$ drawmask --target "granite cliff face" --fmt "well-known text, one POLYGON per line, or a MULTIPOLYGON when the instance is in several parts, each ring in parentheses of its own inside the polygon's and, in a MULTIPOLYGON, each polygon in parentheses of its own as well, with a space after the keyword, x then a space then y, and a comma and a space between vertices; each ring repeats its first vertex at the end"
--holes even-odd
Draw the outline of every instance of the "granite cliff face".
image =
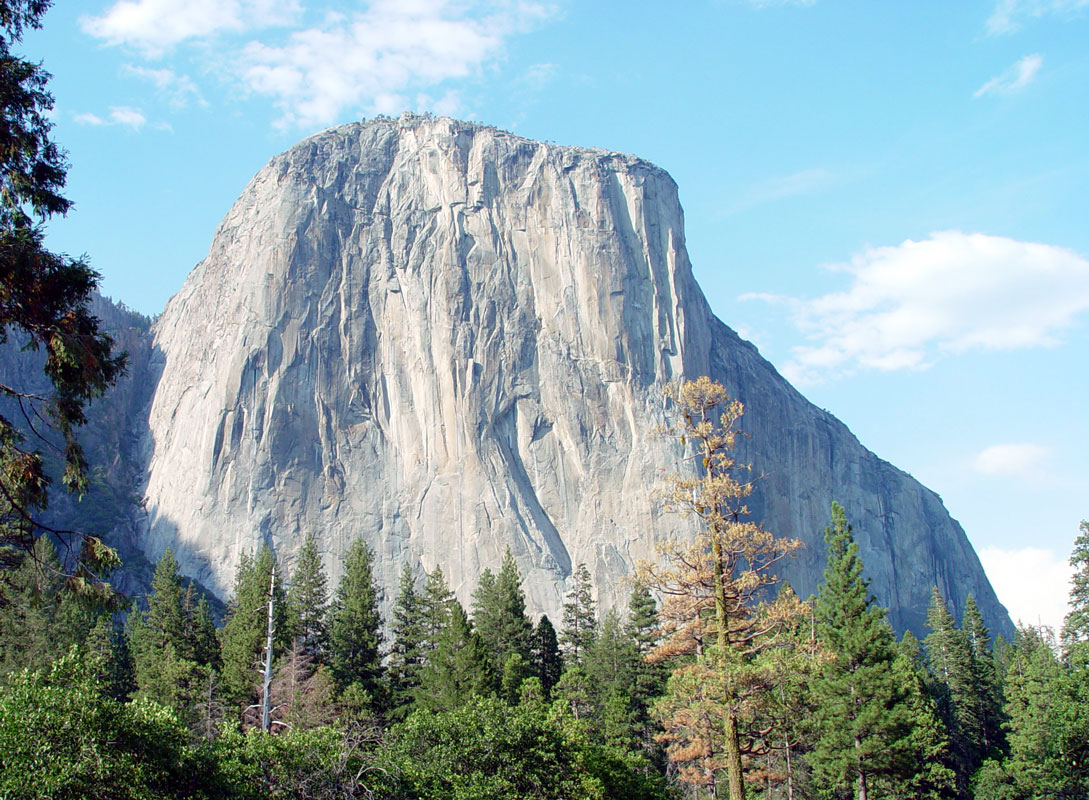
POLYGON ((308 531, 316 533, 334 579, 349 541, 362 535, 378 554, 379 577, 390 591, 405 560, 427 570, 439 563, 464 602, 483 567, 496 566, 508 546, 519 561, 531 607, 557 617, 572 566, 586 561, 606 606, 628 594, 621 578, 664 537, 690 534, 692 522, 663 511, 654 491, 680 462, 677 448, 654 431, 666 419, 662 388, 671 379, 711 374, 746 404, 747 458, 764 476, 751 507, 771 531, 804 539, 809 547, 785 572, 802 596, 814 589, 824 563, 823 530, 832 498, 846 506, 877 593, 899 627, 921 628, 931 585, 938 584, 958 609, 972 591, 994 631, 1011 628, 970 546, 935 494, 863 448, 840 422, 806 402, 756 351, 713 316, 691 273, 676 185, 663 170, 629 155, 536 143, 496 130, 446 119, 404 118, 335 128, 300 143, 258 173, 220 225, 210 250, 154 325, 146 431, 143 545, 150 559, 173 545, 184 570, 226 595, 240 554, 267 540, 288 564, 308 531))

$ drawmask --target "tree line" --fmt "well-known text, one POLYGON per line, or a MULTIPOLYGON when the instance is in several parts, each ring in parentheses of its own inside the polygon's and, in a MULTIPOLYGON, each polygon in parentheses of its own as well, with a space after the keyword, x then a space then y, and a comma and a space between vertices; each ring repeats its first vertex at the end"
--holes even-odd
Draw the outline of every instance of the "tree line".
POLYGON ((957 621, 935 588, 924 639, 896 636, 872 594, 845 510, 834 503, 825 536, 829 560, 816 596, 804 602, 775 576, 775 566, 800 546, 766 532, 745 517, 745 469, 730 456, 742 410, 719 386, 703 379, 674 388, 678 438, 700 468, 675 476, 674 505, 700 518, 700 533, 694 541, 664 543, 656 560, 640 565, 625 612, 598 609, 588 567, 576 566, 558 630, 547 616, 529 617, 516 560, 507 552, 498 571, 484 570, 467 609, 455 598, 440 567, 425 573, 405 564, 387 619, 383 619, 371 550, 360 540, 349 547, 337 587, 330 589, 316 538, 308 536, 287 572, 266 546, 240 561, 226 618, 217 627, 207 598, 180 575, 173 552, 163 553, 146 597, 123 616, 92 606, 69 588, 49 537, 37 539, 34 554, 9 576, 0 611, 0 796, 519 798, 909 798, 1005 800, 1089 797, 1089 526, 1084 522, 1071 561, 1076 570, 1071 609, 1059 641, 1046 629, 1022 627, 1013 642, 993 641, 970 595, 957 621))

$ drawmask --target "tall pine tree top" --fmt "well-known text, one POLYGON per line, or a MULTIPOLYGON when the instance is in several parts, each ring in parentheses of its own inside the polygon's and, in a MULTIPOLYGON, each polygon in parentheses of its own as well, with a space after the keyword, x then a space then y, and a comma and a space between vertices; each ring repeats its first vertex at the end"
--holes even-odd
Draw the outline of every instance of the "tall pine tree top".
POLYGON ((328 601, 327 580, 314 536, 308 533, 298 554, 287 596, 288 603, 296 636, 300 638, 300 646, 303 653, 311 657, 320 657, 328 647, 328 601))
POLYGON ((1069 596, 1070 611, 1065 618, 1061 636, 1064 652, 1069 656, 1077 649, 1082 664, 1089 665, 1089 521, 1082 521, 1069 562, 1074 571, 1069 596))
POLYGON ((585 563, 579 563, 574 574, 574 585, 563 606, 562 629, 559 640, 567 664, 582 664, 597 634, 597 621, 595 603, 593 598, 591 577, 585 563))
POLYGON ((824 531, 829 550, 828 565, 816 599, 818 635, 833 657, 813 683, 820 734, 811 757, 812 766, 826 785, 848 790, 853 786, 859 799, 865 800, 870 785, 877 779, 907 780, 913 772, 913 727, 909 676, 911 672, 910 660, 899 652, 883 609, 872 604, 857 547, 843 508, 833 502, 830 525, 824 531))
POLYGON ((525 612, 525 599, 517 566, 509 549, 505 553, 501 571, 495 576, 488 569, 482 573, 473 600, 473 625, 487 649, 495 674, 502 674, 503 667, 512 654, 518 654, 526 664, 530 661, 532 626, 525 612))
POLYGON ((375 706, 380 707, 386 698, 381 659, 382 623, 379 613, 379 594, 373 572, 373 552, 362 539, 357 539, 351 545, 345 558, 343 575, 337 589, 331 616, 330 634, 331 666, 334 679, 341 690, 357 683, 367 693, 375 706))

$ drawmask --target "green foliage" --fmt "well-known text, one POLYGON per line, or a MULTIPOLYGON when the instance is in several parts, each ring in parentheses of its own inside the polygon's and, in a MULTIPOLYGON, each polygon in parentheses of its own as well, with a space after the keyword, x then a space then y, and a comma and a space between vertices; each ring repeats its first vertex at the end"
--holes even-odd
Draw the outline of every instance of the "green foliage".
MULTIPOLYGON (((234 592, 220 636, 222 667, 220 673, 223 695, 228 705, 248 707, 256 698, 266 643, 267 629, 267 616, 270 582, 273 570, 277 569, 272 550, 267 546, 263 546, 255 559, 246 555, 241 559, 236 575, 234 592)), ((273 598, 275 638, 274 643, 274 659, 285 652, 290 642, 290 632, 282 583, 277 578, 273 598)))
POLYGON ((938 588, 934 586, 926 623, 930 631, 923 642, 932 679, 932 692, 936 700, 939 713, 951 735, 959 792, 966 795, 971 776, 982 762, 984 753, 984 712, 975 681, 973 666, 972 646, 967 636, 955 627, 954 618, 947 608, 938 588))
POLYGON ((843 508, 833 502, 831 523, 824 532, 829 552, 823 583, 819 587, 815 610, 818 634, 832 656, 812 686, 818 704, 815 718, 820 732, 809 760, 820 780, 828 786, 848 790, 857 785, 862 790, 872 779, 903 780, 912 775, 912 715, 909 690, 913 670, 908 659, 898 653, 884 610, 874 605, 868 591, 869 581, 863 577, 863 565, 843 508))
POLYGON ((107 696, 101 683, 78 649, 74 649, 48 671, 19 673, 0 697, 0 796, 10 800, 52 800, 56 798, 105 797, 127 800, 202 796, 199 789, 211 783, 211 766, 187 745, 188 731, 171 711, 143 699, 123 704, 107 696))
POLYGON ((1089 666, 1089 521, 1081 521, 1079 530, 1069 562, 1074 571, 1069 598, 1070 611, 1064 621, 1061 638, 1065 654, 1077 661, 1082 666, 1089 666))
POLYGON ((560 679, 563 669, 563 663, 555 630, 547 615, 542 615, 537 625, 534 629, 531 644, 531 671, 540 681, 542 690, 546 698, 551 696, 553 688, 560 679))
POLYGON ((493 697, 474 697, 456 709, 441 712, 417 711, 393 731, 385 755, 401 777, 403 795, 421 800, 438 800, 566 798, 664 798, 661 782, 639 771, 640 762, 608 748, 591 744, 582 728, 572 719, 554 716, 538 698, 510 707, 493 697))
POLYGON ((331 727, 321 727, 312 730, 287 732, 276 736, 265 735, 255 728, 243 734, 235 728, 226 732, 213 746, 218 768, 215 786, 219 797, 241 800, 338 800, 357 797, 390 797, 390 780, 384 771, 375 767, 375 751, 378 740, 377 732, 369 730, 343 730, 331 727))
POLYGON ((308 533, 298 554, 287 595, 288 610, 295 636, 299 639, 304 654, 321 659, 328 649, 328 600, 327 581, 315 538, 312 534, 308 533))
MULTIPOLYGON (((4 400, 0 428, 0 572, 15 569, 32 550, 41 533, 33 515, 47 506, 49 477, 46 473, 41 447, 62 455, 62 485, 80 495, 88 487, 88 465, 75 434, 86 421, 85 406, 115 382, 124 369, 125 356, 113 356, 111 338, 104 333, 88 307, 100 277, 85 262, 54 254, 44 248, 43 222, 54 215, 67 213, 71 203, 61 195, 68 169, 64 154, 51 139, 53 98, 46 89, 49 76, 41 66, 12 53, 26 28, 39 28, 48 0, 4 0, 0 5, 0 170, 0 345, 13 335, 18 346, 40 353, 48 388, 43 393, 32 386, 0 382, 0 400, 4 400), (48 432, 20 430, 11 418, 47 421, 48 432), (27 445, 27 435, 36 437, 35 445, 27 445)), ((78 559, 64 569, 70 577, 66 587, 80 594, 104 601, 114 597, 103 577, 119 563, 117 553, 92 534, 63 535, 78 559)))
POLYGON ((585 563, 579 563, 573 575, 574 585, 563 606, 562 630, 559 639, 561 650, 567 664, 581 664, 585 658, 595 639, 597 626, 596 605, 593 598, 591 577, 585 563))
POLYGON ((468 618, 460 604, 455 601, 449 606, 450 622, 439 635, 437 649, 430 655, 427 665, 421 672, 421 682, 415 694, 417 707, 437 711, 451 711, 464 705, 470 698, 490 693, 496 683, 486 649, 478 634, 472 630, 468 618))
POLYGON ((73 645, 81 643, 95 623, 95 615, 81 599, 66 590, 63 569, 50 537, 42 535, 35 541, 29 558, 8 575, 0 606, 0 673, 8 673, 24 669, 45 669, 73 645))
POLYGON ((344 572, 337 589, 331 612, 330 633, 330 668, 337 687, 342 690, 354 683, 367 693, 377 708, 384 707, 387 691, 382 663, 381 647, 383 639, 378 604, 379 595, 373 573, 373 552, 362 539, 357 539, 350 546, 344 562, 344 572))
POLYGON ((424 606, 416 589, 416 579, 412 567, 406 562, 402 568, 397 596, 392 611, 392 646, 389 654, 388 667, 391 696, 391 708, 395 713, 407 709, 420 682, 420 674, 426 662, 424 606))
POLYGON ((476 591, 473 596, 473 626, 484 644, 495 676, 501 677, 503 668, 510 656, 516 652, 526 663, 531 659, 531 647, 532 625, 525 613, 525 599, 517 566, 509 549, 505 553, 500 572, 495 576, 488 569, 482 574, 476 591))

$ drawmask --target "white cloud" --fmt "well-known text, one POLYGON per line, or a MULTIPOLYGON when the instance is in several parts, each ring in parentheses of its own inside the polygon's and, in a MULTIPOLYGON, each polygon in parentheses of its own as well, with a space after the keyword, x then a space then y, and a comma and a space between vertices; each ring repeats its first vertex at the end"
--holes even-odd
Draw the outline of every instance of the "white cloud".
POLYGON ((1033 81, 1043 62, 1042 56, 1034 54, 1022 58, 999 75, 992 78, 977 89, 973 96, 977 98, 990 94, 1009 94, 1019 91, 1033 81))
POLYGON ((77 123, 95 126, 117 125, 138 130, 146 124, 147 120, 141 110, 125 106, 115 106, 110 109, 108 117, 104 118, 92 113, 83 113, 75 114, 73 118, 77 123))
POLYGON ((157 57, 184 41, 205 38, 223 32, 236 33, 291 24, 299 18, 302 9, 298 0, 118 0, 101 16, 83 16, 79 22, 85 32, 110 44, 131 46, 150 57, 157 57))
POLYGON ((1070 582, 1073 572, 1066 558, 1058 556, 1049 550, 1028 547, 1016 550, 989 548, 981 549, 978 554, 987 575, 1000 600, 1007 608, 1013 621, 1031 625, 1045 624, 1058 633, 1068 609, 1070 582))
POLYGON ((1016 443, 994 445, 986 448, 975 456, 972 462, 973 467, 977 472, 987 475, 1035 478, 1040 475, 1043 462, 1048 454, 1047 450, 1041 446, 1029 443, 1016 443))
POLYGON ((834 269, 847 274, 851 282, 847 289, 810 300, 747 294, 740 299, 772 300, 787 304, 795 316, 795 322, 812 344, 794 348, 783 373, 801 384, 865 369, 889 370, 926 368, 942 354, 979 350, 996 350, 1055 345, 1089 308, 1089 261, 1074 252, 1060 247, 980 234, 944 231, 922 241, 908 240, 897 246, 870 248, 834 269))
POLYGON ((88 112, 86 113, 76 113, 73 118, 77 123, 86 125, 99 126, 107 124, 107 121, 92 113, 88 112))
POLYGON ((1000 0, 986 23, 987 32, 992 35, 1000 35, 1010 33, 1018 29, 1026 18, 1040 18, 1047 15, 1059 15, 1070 16, 1089 6, 1089 0, 1000 0))
POLYGON ((449 80, 470 76, 501 54, 508 36, 527 30, 553 13, 549 5, 523 0, 375 0, 367 10, 349 15, 330 15, 321 26, 293 32, 285 45, 276 46, 254 41, 243 49, 240 66, 241 81, 250 92, 270 97, 282 113, 280 124, 306 126, 331 123, 347 110, 362 108, 366 113, 391 113, 405 109, 406 97, 449 80))
POLYGON ((188 76, 179 74, 169 69, 154 69, 126 64, 123 68, 124 73, 151 82, 168 100, 171 106, 175 108, 185 108, 191 100, 202 106, 208 105, 196 85, 188 76))

